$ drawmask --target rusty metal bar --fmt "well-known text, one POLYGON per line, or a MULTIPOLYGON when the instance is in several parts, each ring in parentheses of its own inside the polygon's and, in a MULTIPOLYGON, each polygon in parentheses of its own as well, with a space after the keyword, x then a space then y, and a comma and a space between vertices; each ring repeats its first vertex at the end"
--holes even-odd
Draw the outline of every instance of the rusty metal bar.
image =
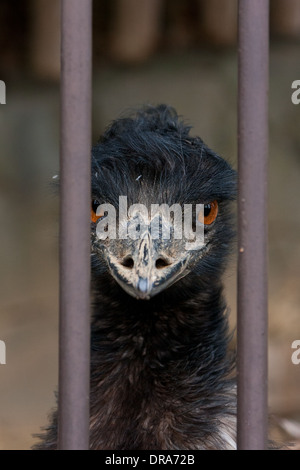
POLYGON ((59 440, 58 447, 62 450, 84 450, 89 448, 89 407, 90 355, 90 194, 91 109, 92 39, 92 0, 62 0, 62 22, 61 119, 61 197, 60 220, 60 339, 59 350, 60 354, 59 365, 59 424, 58 428, 59 440))
POLYGON ((239 242, 238 281, 238 441, 238 450, 261 450, 267 447, 267 331, 268 325, 267 284, 267 180, 268 140, 268 92, 269 70, 269 0, 239 0, 239 7, 239 184, 239 196, 238 211, 239 221, 238 236, 239 242))

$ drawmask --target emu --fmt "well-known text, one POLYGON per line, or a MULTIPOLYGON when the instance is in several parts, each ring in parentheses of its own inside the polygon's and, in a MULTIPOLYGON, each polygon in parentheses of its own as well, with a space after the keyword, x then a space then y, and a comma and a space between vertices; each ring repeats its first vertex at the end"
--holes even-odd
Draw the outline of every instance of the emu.
MULTIPOLYGON (((112 123, 92 150, 91 243, 92 288, 90 430, 90 449, 138 450, 185 450, 236 449, 236 391, 234 377, 234 360, 229 352, 228 310, 224 299, 222 279, 234 237, 234 221, 231 205, 236 196, 236 173, 227 162, 207 147, 201 139, 190 135, 191 128, 184 123, 173 108, 163 105, 146 107, 112 123), (140 203, 148 207, 152 204, 203 205, 202 216, 193 211, 194 228, 200 224, 204 231, 204 243, 199 249, 186 250, 186 236, 176 240, 172 231, 169 239, 153 238, 149 224, 145 224, 142 215, 137 211, 125 220, 128 227, 133 221, 142 233, 137 239, 97 238, 97 223, 106 224, 107 213, 101 209, 102 204, 110 204, 118 210, 119 196, 127 196, 128 205, 140 203)), ((35 449, 57 449, 57 411, 52 414, 50 425, 41 436, 35 449)), ((169 223, 161 213, 158 220, 160 229, 169 223)))

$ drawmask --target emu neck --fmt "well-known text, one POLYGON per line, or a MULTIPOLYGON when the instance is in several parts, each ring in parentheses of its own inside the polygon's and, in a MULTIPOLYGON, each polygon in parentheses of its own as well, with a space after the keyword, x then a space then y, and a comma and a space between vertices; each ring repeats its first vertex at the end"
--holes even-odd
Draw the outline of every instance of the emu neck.
POLYGON ((195 351, 197 351, 197 361, 203 359, 213 351, 226 350, 227 340, 227 320, 224 312, 226 308, 223 299, 221 285, 205 289, 201 286, 187 290, 180 288, 176 291, 175 287, 171 291, 159 295, 149 300, 136 300, 120 290, 118 286, 108 285, 104 282, 102 291, 107 293, 98 295, 94 299, 92 329, 92 347, 95 352, 100 348, 103 355, 101 360, 105 361, 106 349, 111 359, 114 353, 117 361, 131 361, 138 360, 154 367, 156 363, 159 368, 168 365, 168 361, 191 360, 195 357, 195 351))
MULTIPOLYGON (((108 294, 95 297, 92 329, 91 440, 93 447, 93 432, 97 443, 101 448, 128 449, 154 449, 183 448, 201 448, 201 435, 206 436, 206 442, 215 425, 213 419, 221 421, 218 415, 224 408, 225 397, 230 388, 226 380, 229 368, 226 357, 227 341, 227 325, 220 287, 205 293, 193 290, 193 295, 174 296, 173 300, 171 294, 158 296, 149 301, 138 301, 115 291, 116 287, 103 284, 103 291, 108 294), (192 447, 186 442, 176 442, 175 430, 195 422, 195 430, 199 444, 192 443, 192 447), (106 430, 101 439, 97 423, 101 423, 101 428, 106 430)), ((184 439, 184 432, 177 438, 184 439)))

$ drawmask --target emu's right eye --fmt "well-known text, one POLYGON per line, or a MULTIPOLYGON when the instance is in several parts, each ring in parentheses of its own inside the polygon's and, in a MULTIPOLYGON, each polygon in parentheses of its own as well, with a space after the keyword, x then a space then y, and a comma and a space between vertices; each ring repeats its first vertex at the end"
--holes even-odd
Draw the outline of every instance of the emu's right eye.
POLYGON ((91 220, 94 224, 95 223, 101 218, 105 216, 104 212, 100 211, 98 211, 100 204, 96 199, 93 199, 91 205, 91 220))

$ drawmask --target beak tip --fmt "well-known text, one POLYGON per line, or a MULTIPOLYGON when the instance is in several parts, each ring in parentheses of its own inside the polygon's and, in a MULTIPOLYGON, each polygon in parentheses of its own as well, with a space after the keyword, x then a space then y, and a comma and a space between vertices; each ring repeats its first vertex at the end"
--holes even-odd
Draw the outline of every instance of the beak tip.
POLYGON ((138 281, 137 285, 137 289, 142 293, 144 294, 147 293, 149 285, 148 279, 144 278, 140 278, 138 281))
POLYGON ((139 278, 139 279, 136 286, 136 298, 140 300, 149 300, 151 297, 151 292, 152 288, 151 283, 147 278, 139 278))

